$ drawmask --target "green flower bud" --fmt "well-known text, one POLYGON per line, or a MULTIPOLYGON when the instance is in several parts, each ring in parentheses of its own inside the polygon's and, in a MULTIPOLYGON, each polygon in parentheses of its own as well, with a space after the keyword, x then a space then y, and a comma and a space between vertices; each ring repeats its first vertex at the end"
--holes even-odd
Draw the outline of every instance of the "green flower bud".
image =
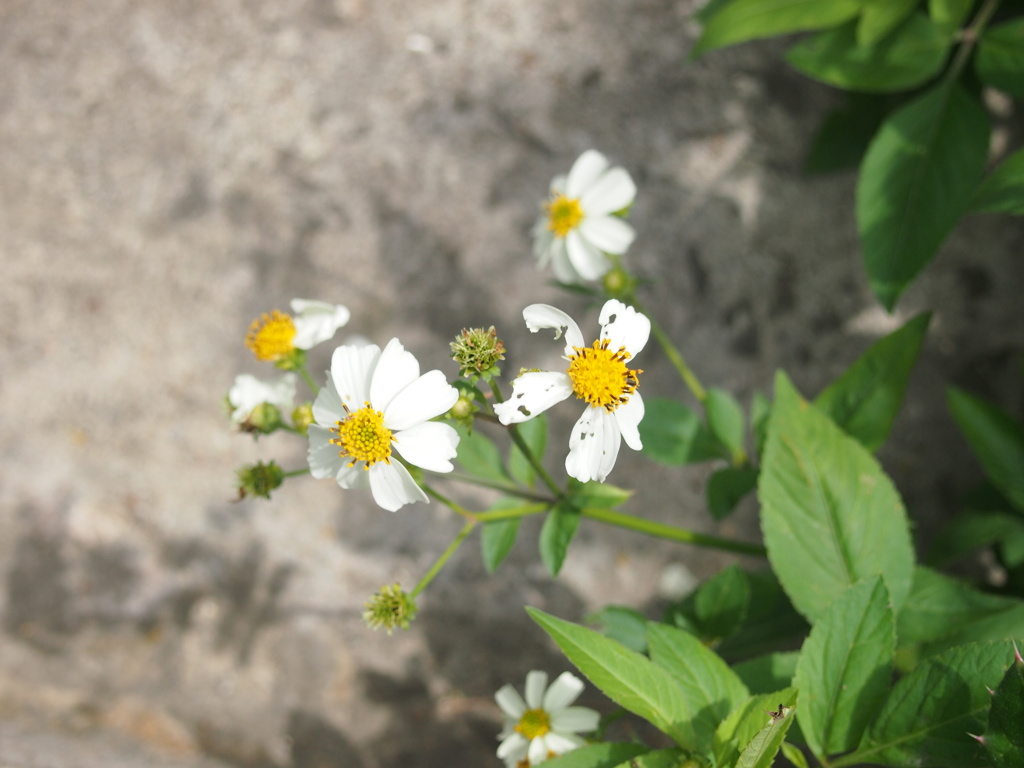
POLYGON ((417 609, 415 602, 412 597, 403 591, 398 583, 384 586, 365 603, 363 617, 364 622, 372 629, 376 630, 383 627, 389 636, 395 628, 408 629, 410 622, 414 619, 417 609))
POLYGON ((313 416, 312 403, 307 402, 296 407, 292 414, 292 420, 295 427, 302 434, 307 434, 309 425, 313 423, 314 419, 313 416))
POLYGON ((248 465, 237 471, 237 475, 239 483, 239 498, 243 498, 249 495, 270 499, 270 492, 281 486, 284 480, 284 472, 273 460, 267 464, 259 462, 253 465, 248 465))
POLYGON ((300 371, 305 367, 306 361, 306 352, 302 349, 294 348, 283 354, 275 363, 276 368, 287 371, 300 371))
POLYGON ((634 295, 637 283, 636 278, 624 269, 621 264, 617 264, 603 276, 602 281, 603 290, 608 297, 623 300, 630 300, 634 295))
POLYGON ((460 367, 460 376, 471 381, 483 378, 488 380, 501 373, 496 364, 504 359, 505 348, 502 341, 497 337, 495 327, 492 326, 486 330, 480 328, 464 329, 450 345, 453 359, 460 367))

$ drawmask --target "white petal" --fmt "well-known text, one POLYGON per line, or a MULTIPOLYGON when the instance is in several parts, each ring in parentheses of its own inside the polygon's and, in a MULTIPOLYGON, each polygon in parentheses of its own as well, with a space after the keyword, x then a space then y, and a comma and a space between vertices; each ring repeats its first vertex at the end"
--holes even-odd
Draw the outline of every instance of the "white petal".
POLYGON ((585 282, 583 278, 575 269, 569 259, 565 238, 553 238, 550 250, 551 266, 557 280, 563 283, 570 284, 579 284, 585 282))
POLYGON ((543 701, 543 708, 549 712, 565 708, 577 699, 584 688, 583 682, 576 676, 568 672, 563 672, 552 684, 545 694, 543 701))
POLYGON ((546 751, 554 754, 557 756, 574 750, 585 745, 586 742, 581 738, 568 733, 557 732, 551 731, 544 736, 546 751))
POLYGON ((568 180, 567 174, 560 174, 553 178, 550 185, 550 189, 552 196, 560 195, 565 193, 568 180))
POLYGON ((242 374, 236 377, 235 381, 228 393, 228 400, 234 408, 232 419, 238 423, 244 422, 255 408, 264 403, 272 404, 282 410, 291 408, 294 402, 296 391, 296 377, 294 373, 286 373, 277 381, 264 381, 248 374, 242 374))
POLYGON ((539 268, 545 268, 550 260, 551 256, 551 246, 554 240, 554 234, 551 229, 547 226, 547 216, 545 215, 538 219, 534 226, 532 231, 533 239, 533 252, 538 261, 539 268))
POLYGON ((336 348, 332 354, 331 377, 341 402, 354 411, 364 406, 365 402, 370 401, 370 381, 381 353, 380 348, 373 344, 364 346, 346 345, 336 348))
POLYGON ((613 213, 623 209, 634 201, 636 193, 636 186, 627 172, 619 167, 611 169, 597 180, 595 184, 585 191, 580 200, 580 204, 586 216, 601 216, 613 213))
POLYGON ((538 670, 532 670, 527 674, 525 688, 525 699, 528 709, 534 709, 541 707, 548 677, 546 672, 538 670))
POLYGON ((425 493, 421 490, 407 470, 398 461, 393 461, 389 464, 377 463, 370 467, 368 472, 370 488, 375 502, 384 509, 393 512, 406 504, 417 502, 430 502, 425 493))
POLYGON ((338 421, 342 421, 347 417, 340 397, 334 382, 332 375, 329 371, 326 375, 326 383, 320 390, 313 405, 313 416, 316 423, 323 427, 334 427, 338 421))
POLYGON ((555 404, 569 397, 573 392, 571 381, 567 374, 558 372, 538 372, 526 372, 513 380, 513 393, 505 402, 496 404, 493 408, 501 423, 506 425, 524 422, 543 412, 555 404))
POLYGON ((365 462, 358 462, 350 466, 351 460, 342 458, 343 464, 335 479, 339 486, 344 489, 364 489, 369 488, 369 472, 366 468, 365 462))
POLYGON ((530 765, 534 766, 542 763, 547 759, 549 750, 546 741, 546 737, 538 737, 531 740, 528 748, 527 755, 530 765))
POLYGON ((643 400, 639 392, 634 392, 629 398, 627 402, 617 407, 613 414, 624 442, 633 450, 642 450, 642 444, 638 428, 645 414, 645 408, 643 400))
POLYGON ((518 721, 527 708, 526 704, 516 689, 510 684, 506 684, 496 692, 495 699, 499 707, 506 716, 518 721))
POLYGON ((581 482, 588 482, 594 480, 603 482, 613 468, 621 442, 617 423, 613 415, 598 406, 589 406, 573 428, 570 439, 570 450, 565 463, 567 473, 581 482))
POLYGON ((633 356, 640 352, 644 347, 649 339, 651 324, 647 316, 615 299, 606 302, 602 308, 599 319, 601 326, 601 338, 610 340, 610 348, 617 351, 620 347, 624 347, 633 356))
POLYGON ((393 448, 409 463, 433 472, 451 472, 454 468, 450 460, 456 457, 459 438, 458 433, 449 425, 436 422, 426 422, 394 434, 393 448))
POLYGON ((510 762, 517 763, 527 756, 530 741, 529 743, 520 733, 516 732, 502 741, 497 750, 497 758, 510 762))
POLYGON ((350 318, 350 311, 344 305, 335 305, 315 300, 293 299, 290 306, 296 314, 294 321, 296 332, 292 343, 296 348, 308 350, 314 346, 333 337, 338 329, 346 324, 350 318))
POLYGON ((573 199, 579 198, 595 183, 608 167, 609 163, 605 156, 594 150, 587 150, 574 163, 569 173, 565 189, 566 196, 573 199))
POLYGON ((563 733, 584 733, 596 730, 600 719, 599 713, 587 707, 576 706, 567 708, 551 714, 551 729, 563 733))
POLYGON ((533 304, 526 307, 523 311, 523 316, 527 326, 531 332, 537 332, 542 329, 555 329, 556 332, 554 338, 557 339, 565 333, 566 348, 564 352, 568 355, 572 353, 574 347, 584 346, 585 340, 577 324, 568 314, 552 306, 544 304, 533 304))
POLYGON ((569 259, 575 269, 586 280, 595 280, 601 278, 611 267, 611 261, 602 251, 582 237, 579 228, 569 232, 566 238, 566 246, 569 259))
POLYGON ((396 394, 383 409, 385 426, 392 430, 404 430, 447 412, 458 400, 458 391, 448 383, 443 373, 438 370, 432 370, 416 379, 396 394))
POLYGON ((420 374, 419 363, 411 353, 407 352, 396 337, 390 341, 382 352, 373 373, 370 384, 369 400, 375 409, 385 411, 395 395, 417 379, 420 374))
POLYGON ((331 431, 311 423, 308 430, 309 445, 308 454, 308 461, 312 476, 318 479, 335 478, 343 465, 343 461, 339 455, 338 447, 330 443, 331 431))
POLYGON ((619 218, 610 216, 588 216, 579 224, 579 231, 583 238, 602 251, 618 255, 625 253, 635 239, 636 233, 632 226, 619 218))

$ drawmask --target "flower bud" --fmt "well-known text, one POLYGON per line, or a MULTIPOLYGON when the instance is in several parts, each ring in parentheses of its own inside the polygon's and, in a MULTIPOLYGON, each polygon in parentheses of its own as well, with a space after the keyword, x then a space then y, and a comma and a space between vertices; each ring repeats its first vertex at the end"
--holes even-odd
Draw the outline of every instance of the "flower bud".
POLYGON ((307 402, 296 407, 292 414, 292 420, 295 428, 304 435, 307 434, 309 425, 313 423, 314 419, 313 414, 312 404, 307 402))
POLYGON ((460 366, 460 376, 473 382, 481 378, 488 379, 501 373, 496 364, 504 359, 505 348, 502 341, 497 337, 495 327, 491 326, 487 331, 481 328, 463 329, 450 345, 453 359, 460 366))
POLYGON ((625 270, 620 264, 617 264, 602 277, 602 286, 605 293, 608 297, 626 300, 630 300, 633 296, 635 292, 637 282, 634 276, 625 270))
POLYGON ((298 348, 293 348, 278 358, 274 363, 276 368, 287 371, 298 371, 304 369, 306 362, 306 351, 298 348))
POLYGON ((284 480, 284 472, 273 460, 267 464, 259 462, 253 465, 248 465, 237 471, 237 475, 239 483, 239 498, 243 498, 249 495, 270 499, 270 492, 281 486, 284 480))
POLYGON ((261 403, 253 408, 249 415, 241 425, 242 429, 248 432, 264 434, 269 434, 275 431, 283 425, 280 410, 274 405, 270 403, 261 403))
POLYGON ((363 617, 364 622, 373 630, 384 628, 389 636, 395 628, 408 629, 410 622, 414 619, 417 609, 414 599, 403 591, 398 583, 384 586, 365 603, 363 617))

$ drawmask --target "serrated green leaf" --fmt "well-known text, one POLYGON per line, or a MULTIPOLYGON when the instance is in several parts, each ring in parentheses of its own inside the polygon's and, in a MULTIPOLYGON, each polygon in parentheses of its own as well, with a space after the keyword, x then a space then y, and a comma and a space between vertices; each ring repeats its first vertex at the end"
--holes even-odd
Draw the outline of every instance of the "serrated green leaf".
POLYGON ((757 470, 749 467, 726 467, 714 472, 709 478, 706 491, 708 504, 711 514, 717 521, 726 517, 734 511, 736 507, 756 486, 758 475, 757 470))
POLYGON ((985 748, 997 768, 1018 768, 1024 764, 1024 664, 1018 651, 1014 661, 1006 672, 993 697, 988 719, 988 726, 984 735, 985 748))
POLYGON ((869 726, 867 734, 855 753, 846 757, 852 765, 854 761, 898 767, 927 765, 936 768, 957 768, 983 764, 981 747, 969 734, 979 734, 984 727, 991 700, 988 690, 998 684, 1014 655, 1010 643, 979 643, 951 649, 941 655, 925 660, 908 675, 899 680, 869 726))
POLYGON ((882 574, 896 610, 902 605, 911 587, 914 559, 906 515, 898 493, 871 454, 856 441, 843 433, 829 418, 802 399, 783 372, 777 375, 775 402, 759 484, 762 529, 771 564, 796 609, 813 623, 847 588, 863 579, 882 574))
POLYGON ((539 544, 541 559, 552 576, 557 576, 562 566, 570 544, 577 530, 581 516, 578 509, 564 502, 553 507, 546 517, 541 530, 539 544))
POLYGON ((793 716, 798 709, 794 707, 783 717, 775 718, 756 735, 743 750, 735 768, 770 768, 774 763, 775 758, 785 739, 786 734, 793 722, 793 716))
POLYGON ((509 479, 502 462, 500 454, 494 442, 487 437, 478 430, 468 431, 462 425, 456 424, 455 428, 460 438, 456 462, 468 473, 481 478, 508 484, 509 479))
POLYGON ((711 433, 724 447, 733 464, 740 464, 745 460, 746 454, 744 444, 745 427, 743 410, 734 397, 726 391, 712 387, 707 392, 707 398, 704 404, 711 433))
POLYGON ((684 404, 665 398, 645 399, 645 415, 639 427, 643 447, 642 452, 656 461, 670 465, 679 465, 699 462, 720 456, 713 439, 699 416, 684 404))
MULTIPOLYGON (((486 522, 482 525, 480 537, 482 558, 488 573, 494 573, 509 553, 515 542, 521 518, 486 522)), ((502 497, 489 507, 487 511, 495 511, 522 506, 523 500, 509 497, 502 497)))
POLYGON ((872 45, 859 45, 857 39, 859 24, 855 21, 822 32, 791 47, 785 57, 789 64, 809 77, 839 88, 869 92, 884 93, 906 90, 926 82, 941 71, 952 42, 951 36, 922 14, 916 13, 907 18, 892 32, 872 45))
POLYGON ((559 619, 534 608, 527 607, 528 613, 548 634, 576 667, 599 689, 612 700, 627 710, 645 719, 684 748, 694 748, 694 731, 689 722, 692 710, 675 678, 645 657, 590 629, 559 619))
POLYGON ((913 10, 917 6, 918 0, 868 0, 865 4, 857 25, 857 44, 861 46, 869 46, 878 42, 899 25, 913 10))
POLYGON ((549 768, 614 768, 648 752, 648 748, 640 744, 628 742, 603 742, 605 743, 589 744, 572 751, 545 761, 545 765, 549 768))
MULTIPOLYGON (((535 458, 540 461, 544 455, 547 439, 547 418, 544 413, 534 418, 518 424, 516 428, 535 458)), ((513 442, 509 452, 509 471, 514 479, 528 488, 532 488, 536 479, 536 472, 533 466, 513 442)))
POLYGON ((958 29, 964 22, 975 0, 928 0, 929 14, 933 20, 951 31, 958 29))
POLYGON ((999 408, 959 389, 952 388, 947 392, 950 410, 978 460, 986 476, 1018 511, 1024 512, 1024 428, 999 408))
POLYGON ((727 718, 721 722, 716 730, 715 737, 714 764, 721 766, 735 766, 742 748, 748 745, 751 741, 771 720, 770 712, 777 712, 784 707, 791 708, 796 704, 798 691, 794 688, 789 687, 764 694, 750 697, 731 712, 727 718))
POLYGON ((639 653, 645 653, 647 649, 647 618, 642 614, 634 609, 623 606, 608 605, 586 616, 587 623, 598 625, 597 629, 604 635, 639 653))
POLYGON ((970 205, 970 212, 986 212, 1024 215, 1024 149, 1017 151, 997 166, 980 184, 970 205))
POLYGON ((986 111, 958 85, 943 82, 922 93, 886 120, 871 144, 861 167, 856 194, 856 212, 867 271, 873 292, 889 311, 910 282, 931 260, 968 205, 983 174, 989 142, 989 123, 986 111))
POLYGON ((694 595, 694 609, 696 621, 704 638, 717 640, 732 635, 741 627, 747 616, 751 595, 751 588, 746 574, 739 566, 732 564, 702 583, 694 595))
POLYGON ((873 577, 849 588, 824 613, 813 627, 801 650, 793 683, 800 692, 799 717, 802 731, 812 752, 822 760, 831 754, 848 751, 856 746, 873 714, 888 693, 895 647, 894 620, 885 586, 880 577, 873 577))
POLYGON ((692 731, 691 747, 709 756, 713 749, 715 731, 719 723, 750 695, 740 679, 721 658, 691 634, 665 624, 650 622, 647 631, 650 657, 654 663, 671 674, 683 693, 689 708, 689 727, 692 731))
POLYGON ((799 653, 795 651, 786 651, 773 653, 751 659, 734 665, 733 669, 748 687, 752 693, 760 694, 790 686, 799 658, 799 653))
POLYGON ((984 82, 1019 99, 1024 99, 1024 18, 1018 18, 989 28, 984 34, 979 42, 975 63, 975 68, 979 78, 984 82))
POLYGON ((837 425, 872 451, 876 450, 885 442, 902 402, 904 393, 912 368, 918 357, 931 317, 931 313, 922 313, 874 344, 815 399, 815 405, 831 417, 837 425))
POLYGON ((858 165, 879 128, 891 109, 891 97, 883 95, 845 92, 843 104, 827 114, 818 129, 804 163, 804 171, 811 174, 821 174, 852 169, 858 165))
POLYGON ((707 51, 754 39, 774 36, 793 32, 828 28, 854 17, 860 12, 864 0, 736 0, 724 5, 704 21, 704 29, 696 44, 692 55, 696 57, 707 51))

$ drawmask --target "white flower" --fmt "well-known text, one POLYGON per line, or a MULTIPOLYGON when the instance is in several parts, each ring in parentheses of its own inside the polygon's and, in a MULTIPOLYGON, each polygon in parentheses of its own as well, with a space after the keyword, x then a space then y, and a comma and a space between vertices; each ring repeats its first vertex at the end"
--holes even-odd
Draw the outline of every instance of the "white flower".
POLYGON ((232 420, 239 424, 246 422, 254 409, 258 406, 265 403, 273 405, 283 412, 292 408, 296 394, 296 375, 288 372, 275 382, 264 381, 248 374, 242 374, 236 377, 235 381, 228 393, 228 401, 234 409, 231 415, 232 420))
POLYGON ((402 463, 391 456, 394 450, 408 463, 435 472, 451 472, 459 438, 452 426, 428 420, 448 411, 458 399, 458 391, 448 384, 440 370, 433 370, 421 376, 417 359, 394 338, 382 351, 375 345, 338 347, 334 352, 326 386, 321 390, 313 406, 314 423, 309 428, 310 445, 308 457, 312 475, 317 478, 333 477, 342 488, 369 487, 376 503, 384 509, 395 511, 406 503, 429 500, 402 463))
POLYGON ((344 305, 333 305, 326 302, 295 298, 290 303, 291 309, 295 313, 294 322, 296 331, 292 343, 296 348, 306 350, 332 338, 339 328, 347 324, 350 318, 350 311, 344 305))
POLYGON ((571 706, 585 687, 580 679, 567 672, 562 674, 548 688, 546 672, 533 670, 527 674, 524 700, 512 685, 505 685, 494 696, 505 717, 505 721, 497 756, 509 766, 526 765, 535 766, 552 757, 566 753, 584 745, 585 741, 576 734, 597 730, 600 715, 589 707, 571 706))
POLYGON ((550 198, 544 205, 545 211, 534 227, 534 253, 543 269, 550 262, 557 279, 565 283, 578 283, 601 278, 613 264, 607 254, 622 255, 636 238, 634 228, 613 214, 629 206, 635 198, 637 188, 628 173, 621 167, 609 168, 609 161, 597 151, 588 150, 577 159, 567 176, 558 176, 552 181, 550 198))
POLYGON ((586 409, 573 428, 565 464, 567 473, 581 482, 603 481, 614 467, 622 438, 631 449, 638 450, 642 447, 638 427, 644 415, 644 402, 636 390, 641 369, 627 369, 626 362, 643 349, 650 335, 650 321, 646 316, 617 300, 608 300, 600 312, 601 331, 598 340, 588 347, 576 323, 565 313, 549 305, 537 304, 529 306, 522 312, 527 325, 533 333, 544 327, 556 329, 555 339, 565 332, 565 358, 570 363, 565 371, 523 373, 513 381, 513 395, 493 408, 503 425, 525 422, 572 395, 588 403, 586 409))

